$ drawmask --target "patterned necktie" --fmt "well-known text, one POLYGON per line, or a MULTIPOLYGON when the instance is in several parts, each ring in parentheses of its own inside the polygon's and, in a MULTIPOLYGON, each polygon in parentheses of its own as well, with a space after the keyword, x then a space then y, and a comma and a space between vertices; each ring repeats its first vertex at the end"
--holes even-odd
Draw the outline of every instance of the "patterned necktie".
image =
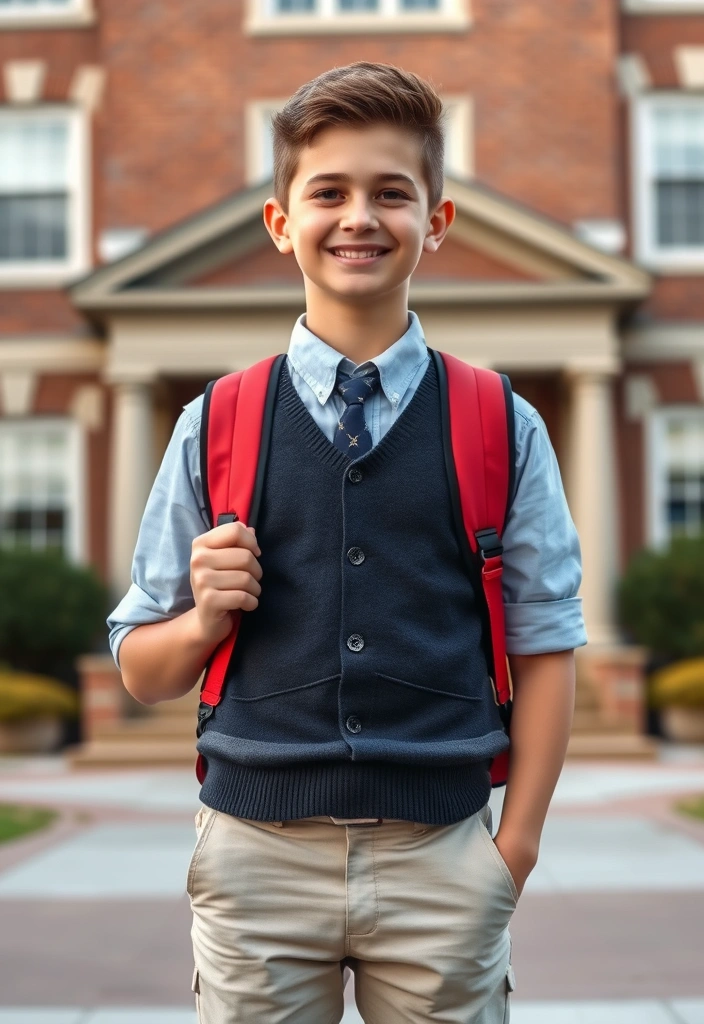
POLYGON ((372 448, 372 438, 365 421, 364 402, 373 395, 380 385, 379 370, 375 367, 365 375, 353 376, 339 372, 336 389, 345 403, 346 407, 339 421, 334 440, 334 445, 354 459, 366 453, 372 448))

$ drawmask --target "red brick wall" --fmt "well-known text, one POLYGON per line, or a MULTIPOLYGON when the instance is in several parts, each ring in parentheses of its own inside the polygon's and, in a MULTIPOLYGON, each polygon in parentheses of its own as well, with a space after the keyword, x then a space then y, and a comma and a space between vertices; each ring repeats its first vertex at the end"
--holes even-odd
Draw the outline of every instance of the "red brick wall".
POLYGON ((155 231, 239 188, 244 181, 244 107, 247 100, 286 97, 302 82, 332 66, 358 59, 391 61, 431 78, 446 93, 474 94, 476 101, 478 175, 493 187, 560 220, 617 215, 616 196, 617 168, 609 157, 617 140, 613 68, 617 42, 613 0, 560 0, 518 4, 504 0, 473 0, 475 24, 468 33, 250 38, 242 33, 243 3, 221 0, 195 4, 188 0, 172 0, 167 4, 147 4, 140 0, 105 5, 101 27, 102 53, 110 69, 104 160, 106 177, 105 220, 111 226, 141 224, 155 231))

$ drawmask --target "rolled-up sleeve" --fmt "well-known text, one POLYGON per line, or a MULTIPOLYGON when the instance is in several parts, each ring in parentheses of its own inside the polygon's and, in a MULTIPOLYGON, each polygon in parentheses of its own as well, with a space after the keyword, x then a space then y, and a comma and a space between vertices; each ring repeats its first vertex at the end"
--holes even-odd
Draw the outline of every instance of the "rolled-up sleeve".
POLYGON ((185 407, 176 425, 147 501, 139 531, 132 564, 130 588, 107 619, 110 647, 119 669, 119 647, 127 633, 135 627, 172 618, 195 606, 190 581, 190 561, 192 541, 210 528, 204 508, 200 470, 199 439, 202 396, 185 407))
POLYGON ((507 652, 511 654, 538 654, 571 649, 585 644, 587 640, 583 618, 581 598, 577 597, 582 575, 579 539, 567 505, 557 460, 543 421, 535 409, 519 396, 515 396, 516 452, 516 489, 503 537, 504 551, 503 589, 506 617, 507 652))

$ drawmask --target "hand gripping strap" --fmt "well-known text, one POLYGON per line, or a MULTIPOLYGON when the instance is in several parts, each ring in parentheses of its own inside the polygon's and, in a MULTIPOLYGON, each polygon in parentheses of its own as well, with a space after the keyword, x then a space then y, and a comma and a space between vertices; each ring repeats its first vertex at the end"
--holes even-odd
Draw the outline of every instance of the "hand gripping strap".
MULTIPOLYGON (((503 532, 512 480, 513 444, 509 434, 506 394, 502 377, 494 371, 473 367, 450 355, 441 353, 446 373, 451 447, 458 486, 462 520, 467 539, 474 555, 481 559, 481 581, 485 599, 490 630, 496 701, 504 711, 506 723, 511 693, 505 647, 505 619, 502 588, 503 561, 500 538, 503 532)), ((508 761, 507 755, 499 755, 490 767, 494 785, 505 783, 508 761)))
MULTIPOLYGON (((237 373, 230 374, 209 385, 204 402, 204 420, 201 433, 201 461, 204 493, 211 524, 216 526, 220 516, 228 512, 247 525, 250 521, 254 503, 258 504, 256 492, 263 479, 262 440, 267 447, 270 424, 266 422, 265 412, 270 406, 278 376, 273 370, 280 367, 282 356, 273 356, 237 373)), ((221 699, 227 670, 237 638, 242 612, 232 613, 233 626, 229 635, 215 650, 208 664, 200 695, 199 728, 206 722, 221 699)), ((206 769, 204 759, 199 755, 195 772, 202 784, 206 769)))

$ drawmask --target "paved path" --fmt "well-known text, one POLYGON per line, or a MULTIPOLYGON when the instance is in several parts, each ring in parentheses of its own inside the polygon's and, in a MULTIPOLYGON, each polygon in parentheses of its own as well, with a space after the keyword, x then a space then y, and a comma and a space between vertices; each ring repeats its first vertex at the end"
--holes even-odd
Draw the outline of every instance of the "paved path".
MULTIPOLYGON (((59 758, 20 762, 0 758, 0 800, 53 805, 63 813, 56 825, 42 834, 0 846, 0 1024, 195 1024, 191 992, 190 910, 183 886, 194 839, 193 816, 198 807, 198 785, 189 772, 170 771, 70 773, 59 758)), ((529 880, 512 923, 517 990, 512 1012, 512 1024, 704 1024, 704 976, 700 967, 704 939, 704 826, 675 815, 670 807, 677 795, 704 791, 704 755, 683 752, 679 758, 648 766, 567 765, 546 825, 539 866, 529 880)), ((360 1024, 349 983, 344 1024, 360 1024)), ((500 812, 500 795, 494 794, 495 818, 500 812)))

